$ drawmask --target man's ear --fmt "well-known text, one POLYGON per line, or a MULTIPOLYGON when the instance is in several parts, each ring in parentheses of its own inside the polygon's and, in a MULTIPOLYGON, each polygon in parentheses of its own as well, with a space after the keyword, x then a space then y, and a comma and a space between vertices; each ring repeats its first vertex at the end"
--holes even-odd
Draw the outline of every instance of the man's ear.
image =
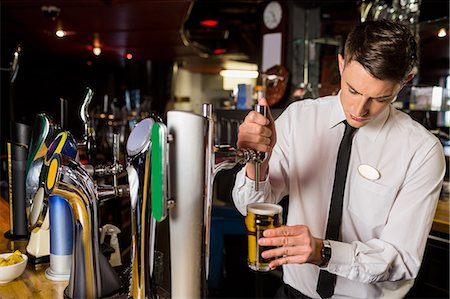
POLYGON ((344 70, 345 61, 343 56, 341 55, 343 54, 338 54, 338 63, 340 75, 342 75, 343 70, 344 70))

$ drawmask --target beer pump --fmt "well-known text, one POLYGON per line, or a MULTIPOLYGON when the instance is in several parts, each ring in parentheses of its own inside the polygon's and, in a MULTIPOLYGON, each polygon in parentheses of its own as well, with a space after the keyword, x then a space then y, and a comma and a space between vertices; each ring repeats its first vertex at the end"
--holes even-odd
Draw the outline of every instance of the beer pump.
POLYGON ((86 92, 84 99, 80 108, 80 117, 83 123, 84 128, 83 141, 78 145, 85 150, 84 151, 86 157, 89 164, 94 164, 96 144, 95 139, 95 131, 89 113, 89 106, 94 94, 93 90, 87 87, 86 92))
POLYGON ((39 179, 45 156, 49 147, 61 130, 60 126, 48 115, 44 113, 36 114, 27 159, 25 181, 28 219, 27 223, 31 223, 30 229, 30 236, 27 248, 27 253, 30 258, 30 263, 36 265, 48 262, 50 257, 50 241, 49 222, 47 217, 47 221, 39 226, 34 226, 35 219, 32 220, 32 207, 34 203, 34 199, 40 185, 39 179))
POLYGON ((113 164, 106 164, 94 165, 96 150, 95 130, 89 112, 89 106, 94 94, 93 90, 87 87, 85 96, 80 109, 80 117, 83 123, 84 128, 83 141, 78 144, 78 146, 84 154, 87 160, 83 162, 84 167, 90 175, 97 178, 101 178, 109 176, 113 176, 113 185, 98 185, 99 199, 104 200, 117 197, 127 196, 129 191, 128 186, 122 185, 118 185, 118 175, 124 171, 123 166, 119 163, 120 147, 120 134, 113 134, 113 164))
MULTIPOLYGON (((254 161, 255 165, 255 191, 259 191, 259 188, 261 164, 265 159, 267 155, 263 152, 257 151, 256 154, 254 161)), ((261 114, 266 117, 267 115, 267 107, 262 105, 255 105, 255 111, 261 114)))
POLYGON ((171 298, 187 297, 196 298, 202 298, 206 296, 206 284, 209 273, 209 247, 213 184, 215 176, 219 171, 232 168, 237 164, 244 164, 251 161, 262 163, 263 159, 262 154, 250 149, 235 149, 228 145, 218 146, 214 145, 214 125, 212 105, 204 104, 202 108, 203 115, 182 111, 168 111, 167 116, 167 127, 162 123, 154 123, 152 130, 151 172, 152 204, 152 214, 158 222, 169 215, 171 274, 171 298))
MULTIPOLYGON (((30 210, 29 225, 30 223, 31 236, 26 249, 29 256, 34 259, 44 252, 50 257, 50 266, 45 273, 47 278, 51 280, 68 280, 71 262, 72 246, 72 228, 73 224, 72 215, 70 208, 64 198, 51 195, 45 194, 44 189, 45 172, 41 172, 37 186, 37 190, 33 197, 33 203, 30 210)), ((49 145, 47 153, 60 153, 73 159, 77 157, 77 147, 76 142, 72 135, 67 131, 59 133, 51 144, 49 145)))
POLYGON ((151 175, 150 170, 150 150, 152 126, 156 122, 151 118, 145 118, 134 127, 129 136, 127 142, 128 165, 127 170, 128 175, 131 210, 132 250, 130 295, 134 298, 156 298, 156 291, 153 279, 154 252, 156 228, 156 223, 155 219, 151 214, 151 200, 149 175, 151 175))
MULTIPOLYGON (((99 249, 98 201, 96 187, 91 177, 86 171, 81 164, 66 156, 52 151, 48 151, 41 174, 43 179, 44 194, 61 196, 68 202, 72 210, 74 225, 73 229, 74 235, 74 241, 69 283, 64 292, 65 297, 72 298, 100 298, 116 294, 120 288, 120 280, 105 257, 101 253, 99 249)), ((44 208, 40 213, 44 213, 44 208)))

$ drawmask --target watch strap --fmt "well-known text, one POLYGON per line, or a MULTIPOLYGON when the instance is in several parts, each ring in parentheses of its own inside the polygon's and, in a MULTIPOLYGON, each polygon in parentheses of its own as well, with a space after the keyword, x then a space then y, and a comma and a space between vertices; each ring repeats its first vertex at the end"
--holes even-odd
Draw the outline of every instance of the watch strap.
POLYGON ((331 245, 329 240, 323 240, 323 245, 321 249, 321 256, 322 260, 320 264, 317 266, 322 267, 326 267, 328 264, 331 258, 331 245))

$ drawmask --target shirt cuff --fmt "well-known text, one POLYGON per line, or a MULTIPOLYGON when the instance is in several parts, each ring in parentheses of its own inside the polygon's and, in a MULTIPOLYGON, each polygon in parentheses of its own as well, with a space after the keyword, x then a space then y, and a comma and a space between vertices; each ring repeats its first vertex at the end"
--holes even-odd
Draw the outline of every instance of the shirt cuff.
MULTIPOLYGON (((244 187, 246 191, 251 191, 251 189, 255 190, 255 185, 256 181, 251 179, 252 178, 247 177, 246 172, 246 170, 247 166, 245 166, 243 170, 241 176, 242 174, 245 178, 245 180, 240 180, 243 182, 244 182, 240 187, 239 185, 240 188, 244 187)), ((265 187, 268 181, 268 176, 267 174, 265 180, 259 182, 259 190, 263 190, 265 187)))
POLYGON ((353 248, 352 244, 345 243, 337 241, 330 240, 331 252, 331 257, 327 267, 326 268, 330 273, 337 274, 343 271, 348 271, 351 266, 353 262, 353 248))

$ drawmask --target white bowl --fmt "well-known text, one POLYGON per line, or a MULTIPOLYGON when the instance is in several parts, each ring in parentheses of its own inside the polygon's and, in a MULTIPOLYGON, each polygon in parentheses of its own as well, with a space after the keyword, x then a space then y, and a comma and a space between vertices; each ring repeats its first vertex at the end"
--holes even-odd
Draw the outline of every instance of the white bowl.
MULTIPOLYGON (((9 282, 15 279, 21 275, 24 271, 26 267, 28 259, 28 255, 22 254, 23 261, 20 262, 12 265, 0 267, 0 284, 4 284, 9 282)), ((2 258, 6 258, 13 254, 14 253, 2 253, 0 256, 2 258)))

